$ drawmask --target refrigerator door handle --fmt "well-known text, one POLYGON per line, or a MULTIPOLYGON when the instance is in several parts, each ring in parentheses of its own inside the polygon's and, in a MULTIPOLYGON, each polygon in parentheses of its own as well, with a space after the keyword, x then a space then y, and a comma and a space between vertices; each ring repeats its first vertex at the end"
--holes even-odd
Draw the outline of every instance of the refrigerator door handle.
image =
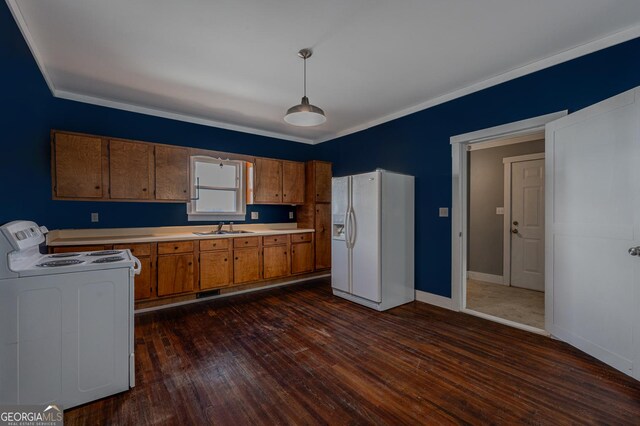
POLYGON ((350 248, 349 239, 349 221, 350 209, 347 209, 345 213, 344 223, 344 227, 345 243, 347 248, 350 248))
POLYGON ((357 232, 357 227, 355 215, 353 209, 351 209, 349 215, 349 242, 350 248, 353 248, 355 244, 356 240, 357 232))

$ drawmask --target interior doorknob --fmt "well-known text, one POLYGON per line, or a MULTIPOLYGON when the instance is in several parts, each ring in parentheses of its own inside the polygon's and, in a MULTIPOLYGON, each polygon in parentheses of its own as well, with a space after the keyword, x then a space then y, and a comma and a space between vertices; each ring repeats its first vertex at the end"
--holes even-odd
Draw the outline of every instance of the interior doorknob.
POLYGON ((628 250, 628 253, 632 256, 639 256, 640 254, 640 246, 636 246, 638 247, 633 247, 628 250))
POLYGON ((518 230, 517 229, 513 229, 510 231, 514 234, 518 234, 518 230))

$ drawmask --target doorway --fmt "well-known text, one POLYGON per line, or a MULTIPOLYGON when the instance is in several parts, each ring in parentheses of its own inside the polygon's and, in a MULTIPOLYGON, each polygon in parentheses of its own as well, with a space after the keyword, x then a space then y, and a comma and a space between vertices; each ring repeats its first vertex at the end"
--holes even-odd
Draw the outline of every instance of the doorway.
POLYGON ((546 334, 544 323, 544 173, 544 129, 546 123, 564 116, 567 112, 560 112, 519 122, 458 136, 452 138, 454 183, 453 188, 453 238, 452 301, 454 306, 467 313, 537 333, 546 334), (477 178, 471 175, 479 171, 485 174, 477 178))
POLYGON ((469 191, 467 248, 468 264, 466 286, 465 309, 544 330, 544 132, 537 132, 523 137, 498 139, 470 146, 468 152, 468 185, 469 191))

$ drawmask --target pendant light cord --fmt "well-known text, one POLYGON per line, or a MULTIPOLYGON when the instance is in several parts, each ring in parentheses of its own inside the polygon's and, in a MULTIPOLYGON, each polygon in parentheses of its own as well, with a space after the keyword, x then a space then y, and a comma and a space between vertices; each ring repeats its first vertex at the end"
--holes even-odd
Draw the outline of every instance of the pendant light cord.
POLYGON ((304 97, 306 97, 306 61, 307 57, 303 58, 304 64, 304 97))

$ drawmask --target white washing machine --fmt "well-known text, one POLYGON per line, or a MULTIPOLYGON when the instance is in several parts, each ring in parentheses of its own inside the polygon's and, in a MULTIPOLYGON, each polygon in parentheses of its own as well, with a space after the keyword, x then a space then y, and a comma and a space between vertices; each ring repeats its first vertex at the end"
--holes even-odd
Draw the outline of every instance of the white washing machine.
POLYGON ((40 254, 39 247, 44 241, 47 229, 29 221, 14 221, 0 227, 0 404, 60 404, 65 409, 127 390, 134 385, 134 275, 140 272, 140 262, 127 250, 54 254, 40 254))

